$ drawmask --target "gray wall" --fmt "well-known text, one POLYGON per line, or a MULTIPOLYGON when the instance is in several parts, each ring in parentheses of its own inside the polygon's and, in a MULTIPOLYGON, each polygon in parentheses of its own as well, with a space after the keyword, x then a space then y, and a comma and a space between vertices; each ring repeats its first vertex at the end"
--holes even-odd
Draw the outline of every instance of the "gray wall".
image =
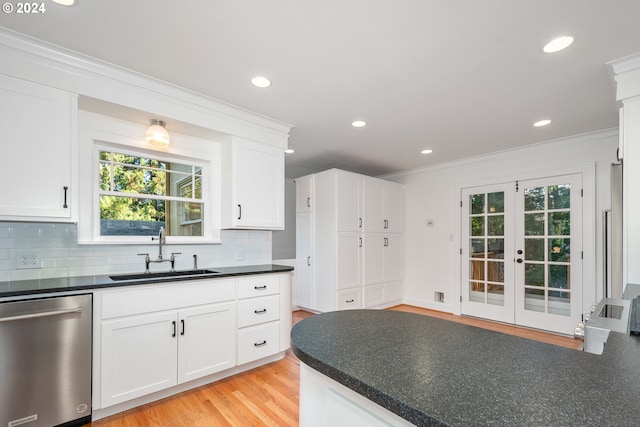
POLYGON ((291 180, 285 180, 285 231, 272 231, 272 259, 276 260, 281 259, 295 259, 296 255, 296 246, 295 219, 296 215, 295 202, 295 183, 291 180))

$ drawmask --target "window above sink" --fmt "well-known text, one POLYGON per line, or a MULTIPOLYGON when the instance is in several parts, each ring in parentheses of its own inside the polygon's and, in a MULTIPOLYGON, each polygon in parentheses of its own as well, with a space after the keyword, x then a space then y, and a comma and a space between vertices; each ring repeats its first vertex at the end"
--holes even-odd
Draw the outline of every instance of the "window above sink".
POLYGON ((78 241, 82 244, 141 244, 152 243, 151 238, 157 236, 161 227, 166 231, 166 239, 168 244, 211 243, 220 243, 220 143, 172 132, 170 147, 151 146, 144 139, 144 126, 92 113, 80 112, 80 214, 78 228, 78 241))

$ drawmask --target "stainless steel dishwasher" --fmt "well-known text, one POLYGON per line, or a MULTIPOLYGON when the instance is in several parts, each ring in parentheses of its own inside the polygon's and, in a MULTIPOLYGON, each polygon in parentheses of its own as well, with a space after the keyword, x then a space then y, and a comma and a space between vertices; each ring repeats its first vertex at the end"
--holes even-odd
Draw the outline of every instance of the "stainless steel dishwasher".
POLYGON ((91 351, 92 295, 85 294, 5 302, 0 303, 0 426, 15 427, 19 426, 32 427, 70 426, 81 425, 90 421, 91 413, 91 351))

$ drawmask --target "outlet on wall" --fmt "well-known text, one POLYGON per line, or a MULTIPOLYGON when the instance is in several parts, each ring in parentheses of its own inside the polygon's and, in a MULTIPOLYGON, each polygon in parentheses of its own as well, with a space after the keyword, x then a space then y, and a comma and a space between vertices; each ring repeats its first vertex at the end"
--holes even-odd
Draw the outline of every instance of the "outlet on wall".
POLYGON ((16 260, 17 265, 17 269, 37 269, 42 268, 42 250, 28 250, 18 250, 16 260))

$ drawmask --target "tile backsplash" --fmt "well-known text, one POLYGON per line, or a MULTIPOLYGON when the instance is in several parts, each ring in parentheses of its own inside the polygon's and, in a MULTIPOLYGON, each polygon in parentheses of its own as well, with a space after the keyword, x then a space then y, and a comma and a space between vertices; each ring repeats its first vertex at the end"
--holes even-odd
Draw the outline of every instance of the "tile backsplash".
MULTIPOLYGON (((149 253, 152 259, 157 258, 158 244, 140 245, 77 245, 77 228, 76 224, 0 222, 0 281, 11 281, 49 278, 100 275, 104 274, 144 272, 144 258, 137 253, 149 253), (18 254, 26 251, 41 254, 41 268, 18 269, 18 254)), ((193 255, 198 254, 198 268, 224 267, 228 266, 270 264, 272 247, 271 231, 241 230, 222 230, 221 236, 222 244, 177 245, 169 244, 162 249, 165 257, 174 252, 182 252, 176 258, 175 268, 179 270, 193 268, 193 255)), ((164 271, 169 269, 169 263, 151 264, 151 271, 164 271)))

